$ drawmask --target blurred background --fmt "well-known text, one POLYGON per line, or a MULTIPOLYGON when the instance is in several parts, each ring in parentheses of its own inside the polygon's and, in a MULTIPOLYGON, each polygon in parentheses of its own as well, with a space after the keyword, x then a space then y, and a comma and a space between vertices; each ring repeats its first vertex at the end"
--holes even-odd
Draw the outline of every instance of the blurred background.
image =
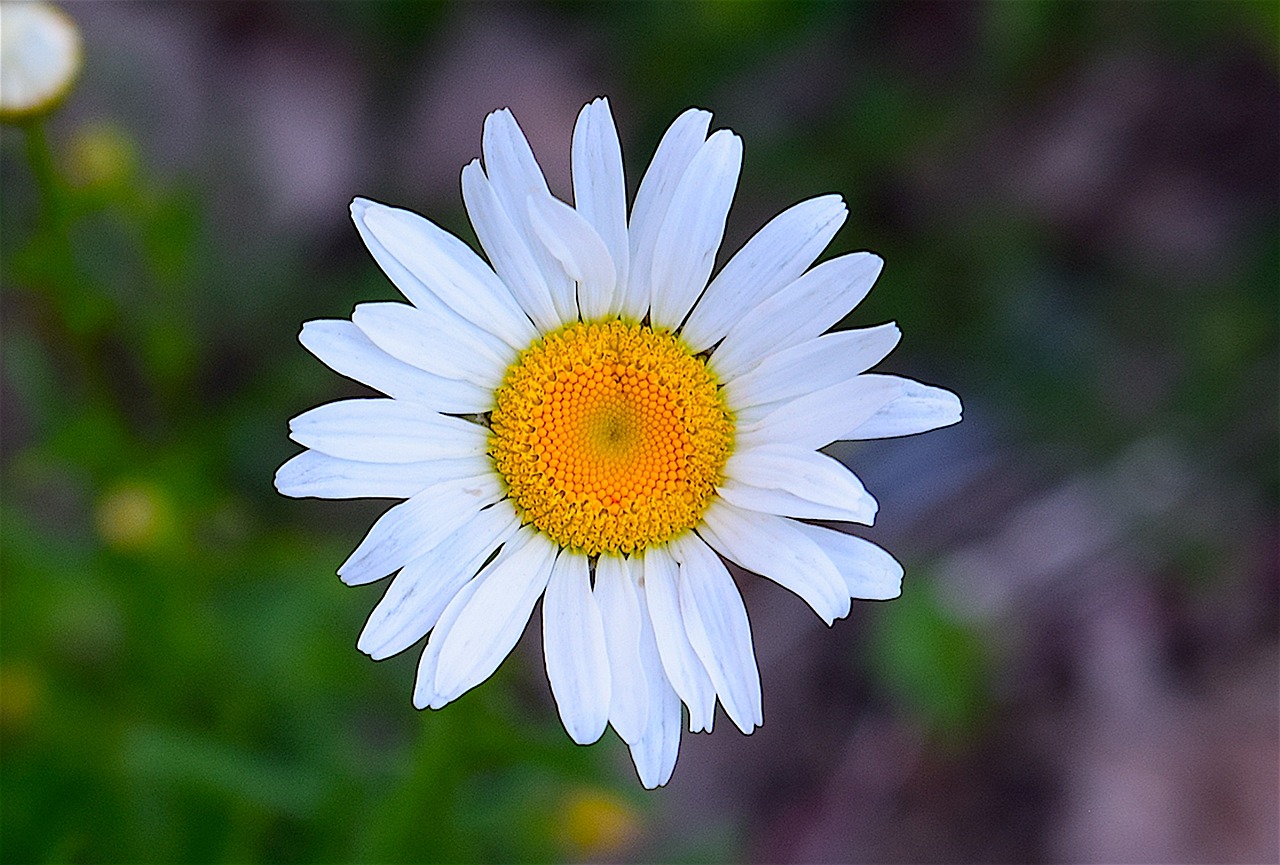
POLYGON ((0 435, 0 856, 5 861, 1273 862, 1277 861, 1278 669, 1277 287, 1280 283, 1277 4, 1272 2, 759 4, 108 3, 66 3, 84 38, 84 72, 62 108, 37 127, 5 126, 0 141, 3 366, 0 435), (611 97, 633 192, 663 129, 686 106, 704 106, 745 139, 745 163, 724 251, 798 199, 839 191, 852 214, 827 254, 871 248, 888 262, 876 289, 844 324, 900 323, 905 340, 881 368, 955 389, 966 402, 964 423, 923 437, 833 447, 882 503, 878 525, 861 533, 894 552, 908 571, 901 600, 856 605, 830 630, 797 599, 763 579, 742 578, 763 677, 766 725, 748 739, 724 721, 713 735, 686 735, 671 785, 646 794, 613 732, 594 748, 576 748, 560 727, 543 674, 536 624, 494 679, 441 712, 415 712, 410 701, 417 652, 374 664, 354 644, 383 587, 344 588, 333 573, 387 503, 283 500, 271 488, 273 470, 297 449, 285 436, 289 416, 360 389, 321 366, 295 342, 303 320, 347 316, 356 303, 397 297, 347 221, 355 194, 415 209, 474 243, 459 200, 459 169, 479 152, 483 115, 503 105, 515 110, 556 192, 567 198, 570 130, 580 105, 602 93, 611 97))

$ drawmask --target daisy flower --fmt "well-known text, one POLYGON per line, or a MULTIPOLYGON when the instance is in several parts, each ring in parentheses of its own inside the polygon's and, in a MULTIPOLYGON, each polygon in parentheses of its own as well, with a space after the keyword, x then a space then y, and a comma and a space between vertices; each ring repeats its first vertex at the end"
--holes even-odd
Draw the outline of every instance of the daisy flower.
POLYGON ((828 625, 849 612, 851 598, 886 599, 899 595, 902 569, 889 554, 866 540, 809 521, 872 522, 878 505, 851 471, 818 450, 834 441, 906 435, 958 422, 960 401, 947 391, 891 375, 867 373, 900 339, 894 324, 828 333, 870 290, 883 262, 864 251, 813 264, 846 218, 846 207, 834 194, 803 201, 772 219, 711 278, 741 164, 742 141, 728 129, 708 134, 711 114, 694 108, 679 116, 662 138, 628 213, 621 147, 606 99, 583 107, 572 137, 573 206, 554 198, 512 113, 495 111, 484 122, 482 155, 462 170, 463 201, 488 260, 420 215, 363 199, 351 204, 354 222, 374 258, 409 302, 359 304, 349 320, 317 320, 303 325, 300 342, 329 367, 386 395, 324 404, 293 419, 290 437, 308 449, 281 466, 275 484, 285 496, 398 498, 337 572, 348 585, 364 584, 395 574, 357 642, 375 660, 402 652, 426 637, 412 697, 417 708, 440 708, 488 678, 515 646, 540 597, 546 670, 561 719, 575 743, 593 743, 610 723, 630 748, 640 779, 647 788, 667 783, 676 761, 684 705, 691 731, 711 731, 716 702, 745 734, 762 722, 761 688, 747 612, 726 561, 779 583, 801 597, 828 625))
POLYGON ((74 23, 56 7, 44 2, 6 2, 0 5, 0 119, 18 121, 49 111, 66 95, 79 71, 83 59, 79 32, 74 23))

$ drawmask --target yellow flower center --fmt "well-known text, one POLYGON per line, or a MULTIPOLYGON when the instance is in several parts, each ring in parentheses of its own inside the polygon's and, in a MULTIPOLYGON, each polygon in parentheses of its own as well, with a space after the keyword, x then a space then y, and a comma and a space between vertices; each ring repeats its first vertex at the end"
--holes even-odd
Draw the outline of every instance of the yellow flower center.
POLYGON ((729 453, 733 427, 708 367, 669 333, 613 320, 593 323, 572 323, 538 340, 508 369, 492 411, 489 451, 522 518, 544 532, 560 546, 593 555, 608 551, 630 553, 668 540, 697 524, 710 502, 729 453))

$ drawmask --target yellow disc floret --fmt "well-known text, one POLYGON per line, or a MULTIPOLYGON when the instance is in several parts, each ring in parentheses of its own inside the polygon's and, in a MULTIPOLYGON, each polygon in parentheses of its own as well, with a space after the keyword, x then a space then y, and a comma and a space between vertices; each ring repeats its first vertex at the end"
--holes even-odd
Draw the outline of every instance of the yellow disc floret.
POLYGON ((489 450, 521 516, 563 547, 594 555, 607 551, 629 553, 670 539, 697 524, 711 500, 730 449, 733 429, 715 380, 703 360, 693 355, 671 333, 616 321, 570 324, 538 340, 520 355, 497 390, 489 450))

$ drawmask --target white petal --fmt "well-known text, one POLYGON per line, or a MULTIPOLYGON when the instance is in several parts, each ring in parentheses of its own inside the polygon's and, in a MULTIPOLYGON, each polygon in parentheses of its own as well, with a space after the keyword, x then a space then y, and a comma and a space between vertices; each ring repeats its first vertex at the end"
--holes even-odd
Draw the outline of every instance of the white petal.
POLYGON ((534 326, 496 274, 469 246, 424 218, 408 211, 368 202, 363 212, 364 224, 386 252, 415 277, 436 297, 461 317, 499 337, 518 350, 527 347, 537 335, 534 326))
POLYGON ((290 436, 298 443, 334 457, 374 462, 413 462, 435 459, 454 459, 481 455, 486 453, 488 432, 483 426, 440 414, 418 404, 390 399, 357 398, 332 402, 307 411, 290 421, 290 436))
POLYGON ((873 543, 858 537, 822 527, 798 523, 797 527, 820 547, 844 577, 851 597, 874 600, 886 600, 900 596, 903 573, 902 566, 887 552, 873 543))
POLYGON ((372 612, 359 638, 358 648, 377 661, 398 653, 417 642, 435 625, 445 607, 479 569, 492 552, 518 529, 519 521, 512 507, 504 501, 484 509, 427 553, 411 561, 395 576, 382 599, 372 612))
POLYGON ((413 705, 419 709, 424 709, 435 704, 439 696, 435 687, 435 682, 441 646, 452 629, 458 618, 478 589, 481 581, 478 577, 466 582, 444 608, 435 625, 419 661, 413 697, 413 705))
POLYGON ((509 110, 503 109, 492 113, 485 118, 482 145, 485 170, 498 198, 544 275, 555 308, 562 321, 570 321, 577 317, 573 283, 537 240, 529 221, 527 202, 529 195, 550 195, 544 176, 521 129, 509 110))
POLYGON ((706 140, 711 114, 697 109, 689 109, 676 118, 659 143, 652 161, 641 182, 633 206, 629 226, 630 256, 630 272, 621 311, 624 318, 640 320, 649 306, 656 241, 675 191, 687 168, 706 140))
POLYGON ((925 385, 910 379, 886 376, 866 376, 878 378, 891 378, 898 382, 901 392, 896 398, 885 404, 873 415, 849 429, 839 439, 856 440, 910 435, 951 425, 960 421, 962 416, 961 402, 955 394, 941 388, 925 385))
POLYGON ((742 160, 742 143, 740 138, 727 130, 720 130, 712 135, 702 146, 691 162, 672 197, 654 246, 650 294, 651 318, 654 326, 675 329, 680 325, 707 284, 722 239, 727 216, 737 184, 742 160))
POLYGON ((813 450, 845 437, 846 433, 874 415, 881 407, 901 394, 902 386, 891 377, 865 374, 783 403, 760 420, 738 426, 736 448, 747 448, 770 444, 789 444, 796 447, 813 450))
POLYGON ((555 308, 543 270, 535 260, 525 240, 502 205, 477 158, 462 170, 462 190, 465 205, 478 238, 493 266, 525 312, 544 333, 559 328, 564 322, 555 308))
POLYGON ((566 274, 577 283, 577 307, 583 320, 588 321, 603 317, 613 303, 615 280, 615 269, 609 250, 597 232, 578 211, 549 195, 529 197, 530 220, 535 233, 547 249, 562 265, 566 274))
POLYGON ((493 407, 492 391, 466 382, 447 379, 426 372, 394 358, 379 348, 349 320, 316 320, 305 323, 298 339, 309 351, 336 372, 398 399, 414 401, 443 412, 470 413, 488 411, 493 407))
POLYGON ((546 586, 558 548, 543 535, 525 526, 504 547, 499 556, 478 575, 479 585, 444 638, 435 673, 433 708, 439 708, 489 677, 514 647, 526 625, 534 605, 546 586))
POLYGON ((760 682, 747 613, 737 586, 718 556, 697 535, 688 534, 672 542, 672 550, 680 560, 679 592, 681 609, 690 641, 712 681, 726 712, 743 733, 749 733, 763 721, 760 682))
POLYGON ((878 506, 857 477, 839 461, 819 452, 786 445, 777 444, 753 448, 739 448, 731 455, 724 468, 726 480, 716 491, 728 502, 742 508, 804 519, 846 520, 872 525, 878 506))
POLYGON ((644 735, 649 714, 649 697, 646 673, 641 664, 641 602, 631 573, 633 565, 640 572, 639 564, 617 555, 601 554, 596 564, 594 593, 601 613, 612 681, 608 714, 610 722, 623 740, 632 745, 644 735))
POLYGON ((822 334, 854 308, 868 293, 883 266, 882 259, 871 253, 861 252, 848 254, 822 263, 752 309, 733 326, 710 358, 709 364, 722 382, 732 380, 771 355, 822 334))
POLYGON ((847 209, 838 195, 824 195, 797 204, 775 217, 761 229, 733 256, 712 281, 681 330, 681 338, 697 353, 721 340, 732 326, 751 309, 802 275, 813 263, 845 221, 847 209))
POLYGON ((503 494, 500 482, 492 471, 481 475, 445 481, 426 488, 412 498, 389 509, 374 524, 362 542, 337 571, 347 585, 359 585, 380 579, 427 552, 470 520, 483 508, 496 502, 503 494))
POLYGON ((375 345, 397 359, 444 378, 468 381, 481 388, 492 390, 500 384, 507 369, 517 356, 515 350, 491 334, 465 321, 443 322, 413 306, 397 303, 367 303, 356 306, 351 320, 375 345))
POLYGON ((335 458, 316 451, 307 450, 290 459, 277 470, 275 484, 278 491, 287 496, 337 499, 348 498, 382 498, 407 499, 429 486, 440 481, 482 474, 493 466, 488 457, 480 456, 449 460, 432 460, 414 463, 376 463, 335 458))
POLYGON ((736 412, 745 407, 779 402, 821 389, 854 377, 877 363, 890 353, 900 339, 900 331, 894 323, 827 334, 770 355, 749 371, 724 384, 724 397, 730 410, 736 412))
POLYGON ((644 593, 659 652, 665 672, 675 690, 689 708, 691 732, 711 731, 714 718, 715 688, 689 640, 679 603, 677 563, 666 546, 650 547, 644 555, 644 593))
POLYGON ((707 510, 698 532, 714 549, 746 569, 772 580, 800 596, 829 624, 849 613, 849 599, 844 580, 820 547, 795 527, 800 524, 786 518, 740 509, 717 499, 707 510))
POLYGON ((591 589, 587 556, 562 550, 552 569, 543 600, 543 624, 544 658, 549 682, 563 723, 571 738, 578 744, 592 744, 602 735, 608 721, 611 679, 601 612, 591 589))
MULTIPOLYGON (((648 790, 664 785, 670 778, 677 758, 682 727, 681 720, 681 702, 664 671, 647 605, 642 599, 639 605, 640 623, 640 647, 641 667, 645 675, 648 709, 643 736, 631 744, 631 755, 642 783, 648 790)), ((633 557, 630 561, 634 572, 639 563, 633 557)))
POLYGON ((612 316, 620 312, 629 266, 629 243, 627 231, 626 192, 621 148, 607 99, 599 98, 583 107, 578 117, 572 140, 572 176, 575 208, 595 230, 609 251, 616 275, 615 287, 611 294, 609 307, 599 313, 591 313, 592 317, 612 316))

